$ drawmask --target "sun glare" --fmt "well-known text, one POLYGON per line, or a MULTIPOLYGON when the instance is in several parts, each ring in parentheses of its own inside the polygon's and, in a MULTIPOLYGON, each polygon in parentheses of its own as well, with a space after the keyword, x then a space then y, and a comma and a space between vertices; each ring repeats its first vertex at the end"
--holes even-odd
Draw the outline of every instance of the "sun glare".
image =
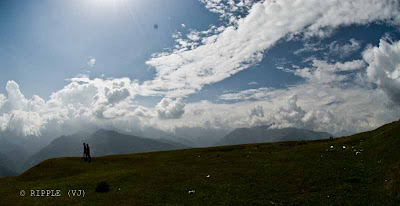
POLYGON ((99 7, 106 7, 115 8, 119 6, 117 5, 120 5, 122 0, 90 0, 92 6, 99 7))

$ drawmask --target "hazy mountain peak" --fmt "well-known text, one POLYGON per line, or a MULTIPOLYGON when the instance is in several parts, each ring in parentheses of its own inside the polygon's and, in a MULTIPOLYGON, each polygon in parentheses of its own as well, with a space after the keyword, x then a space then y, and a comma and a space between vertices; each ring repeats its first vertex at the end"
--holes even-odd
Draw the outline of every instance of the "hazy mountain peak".
POLYGON ((264 125, 247 128, 240 128, 236 129, 227 135, 220 141, 216 145, 226 145, 245 144, 254 143, 273 142, 288 141, 307 140, 326 139, 332 136, 328 133, 324 132, 316 132, 311 130, 305 129, 301 129, 292 127, 284 128, 270 128, 271 125, 264 125))

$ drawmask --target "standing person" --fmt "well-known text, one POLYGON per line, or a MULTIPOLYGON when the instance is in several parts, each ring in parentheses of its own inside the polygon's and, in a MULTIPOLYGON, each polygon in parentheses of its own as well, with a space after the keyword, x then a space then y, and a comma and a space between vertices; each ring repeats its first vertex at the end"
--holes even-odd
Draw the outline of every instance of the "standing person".
POLYGON ((83 143, 84 148, 83 157, 84 161, 87 161, 87 150, 86 145, 87 144, 83 143))
POLYGON ((88 161, 91 162, 90 149, 89 144, 86 144, 87 150, 86 148, 86 153, 88 161))

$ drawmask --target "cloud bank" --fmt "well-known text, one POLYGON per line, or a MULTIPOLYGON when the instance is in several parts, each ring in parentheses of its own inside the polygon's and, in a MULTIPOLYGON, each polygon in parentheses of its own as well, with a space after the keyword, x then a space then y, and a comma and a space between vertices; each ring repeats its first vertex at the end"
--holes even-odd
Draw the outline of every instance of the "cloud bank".
MULTIPOLYGON (((14 81, 8 81, 6 85, 7 94, 0 94, 0 127, 2 131, 9 130, 21 135, 40 135, 44 133, 61 134, 70 133, 91 126, 130 131, 151 127, 170 130, 176 127, 196 127, 231 128, 249 126, 256 124, 273 123, 277 127, 293 126, 325 131, 335 134, 352 133, 371 129, 398 118, 399 110, 394 107, 387 107, 391 103, 398 104, 400 100, 399 65, 400 43, 381 40, 380 44, 368 47, 363 53, 363 58, 346 62, 321 60, 313 58, 309 66, 305 67, 282 68, 282 70, 304 79, 304 83, 281 89, 262 87, 221 95, 220 99, 227 102, 218 104, 207 101, 184 103, 184 98, 199 91, 206 85, 218 82, 260 63, 270 48, 274 46, 281 40, 301 39, 306 41, 312 37, 324 38, 340 27, 354 25, 365 25, 378 22, 393 25, 400 25, 400 3, 396 0, 364 0, 342 1, 299 0, 255 1, 248 0, 232 1, 201 0, 207 9, 220 15, 223 26, 211 26, 208 30, 200 31, 192 30, 185 37, 180 33, 175 34, 176 45, 172 50, 155 54, 145 63, 155 70, 154 79, 142 82, 128 78, 94 79, 84 76, 70 79, 68 84, 62 89, 53 93, 47 101, 38 96, 27 99, 21 92, 18 84, 14 81), (164 98, 152 108, 135 103, 136 96, 159 96, 164 98), (228 103, 234 100, 239 102, 228 103)), ((352 53, 361 49, 359 40, 350 39, 349 44, 339 45, 336 41, 327 47, 332 54, 348 56, 352 53)), ((94 66, 96 62, 94 58, 88 62, 88 66, 94 66)))

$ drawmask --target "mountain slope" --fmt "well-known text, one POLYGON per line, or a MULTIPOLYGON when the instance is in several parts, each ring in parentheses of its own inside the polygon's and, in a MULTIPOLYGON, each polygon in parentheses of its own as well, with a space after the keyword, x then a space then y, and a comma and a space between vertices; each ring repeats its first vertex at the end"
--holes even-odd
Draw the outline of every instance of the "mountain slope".
POLYGON ((215 145, 215 143, 219 141, 226 135, 231 131, 224 129, 213 128, 191 127, 176 127, 174 130, 175 136, 182 137, 180 138, 192 142, 192 144, 188 146, 199 147, 209 147, 215 145))
POLYGON ((179 149, 186 148, 185 146, 178 144, 173 145, 171 140, 165 143, 163 142, 145 138, 140 138, 135 136, 122 134, 111 130, 98 130, 98 131, 90 135, 81 132, 73 135, 65 136, 60 137, 54 140, 48 145, 35 154, 28 158, 23 167, 24 170, 28 169, 35 165, 41 161, 51 158, 62 157, 83 156, 83 142, 89 143, 91 150, 91 156, 100 156, 116 154, 123 154, 155 151, 179 149))
POLYGON ((128 135, 130 135, 147 138, 152 139, 159 141, 159 140, 166 143, 171 143, 180 147, 184 146, 185 148, 194 146, 194 143, 190 141, 186 138, 182 138, 175 135, 169 132, 166 132, 160 129, 155 128, 151 127, 147 127, 149 128, 146 128, 142 131, 135 131, 130 134, 128 135))
POLYGON ((16 174, 13 170, 14 166, 13 162, 5 155, 1 153, 0 154, 0 177, 4 177, 11 176, 17 175, 16 174))
POLYGON ((150 139, 137 137, 136 136, 120 134, 120 133, 110 130, 98 130, 88 139, 85 141, 90 144, 91 152, 91 156, 100 156, 118 154, 124 154, 144 152, 158 151, 167 150, 172 150, 178 148, 170 144, 165 143, 150 139))
POLYGON ((37 152, 45 146, 49 144, 54 138, 46 135, 40 136, 41 137, 35 136, 21 136, 17 135, 12 132, 8 131, 3 131, 5 132, 0 132, 0 139, 8 141, 8 142, 23 148, 25 152, 29 155, 31 155, 37 152))
POLYGON ((29 156, 28 152, 22 147, 11 142, 4 138, 0 138, 0 153, 3 153, 10 161, 10 165, 6 166, 10 169, 14 171, 20 171, 21 168, 26 160, 29 156))
POLYGON ((5 167, 1 165, 0 166, 0 177, 4 177, 15 176, 18 174, 5 167))
POLYGON ((161 152, 95 157, 90 165, 77 158, 61 158, 44 161, 17 177, 7 178, 0 178, 0 194, 0 198, 5 205, 196 205, 346 205, 400 205, 400 122, 398 121, 369 132, 362 133, 347 137, 327 140, 252 144, 161 152), (31 188, 59 188, 63 195, 57 198, 19 197, 20 188, 27 190, 31 188), (66 195, 70 188, 84 189, 86 194, 84 198, 71 198, 66 195), (106 180, 110 186, 110 191, 106 193, 95 193, 96 184, 106 180), (190 195, 188 191, 195 191, 190 195))
POLYGON ((28 158, 24 164, 23 169, 24 170, 28 169, 35 165, 41 161, 51 158, 59 157, 72 156, 82 156, 83 154, 82 147, 83 149, 83 140, 87 138, 87 136, 80 134, 73 134, 75 135, 63 136, 59 137, 54 140, 48 145, 42 149, 38 152, 28 158))
POLYGON ((255 143, 276 142, 287 141, 310 140, 327 139, 332 136, 325 132, 315 132, 310 130, 293 128, 273 129, 269 128, 269 126, 256 126, 258 127, 246 128, 242 128, 236 129, 227 135, 219 141, 216 145, 227 145, 246 144, 255 143))

